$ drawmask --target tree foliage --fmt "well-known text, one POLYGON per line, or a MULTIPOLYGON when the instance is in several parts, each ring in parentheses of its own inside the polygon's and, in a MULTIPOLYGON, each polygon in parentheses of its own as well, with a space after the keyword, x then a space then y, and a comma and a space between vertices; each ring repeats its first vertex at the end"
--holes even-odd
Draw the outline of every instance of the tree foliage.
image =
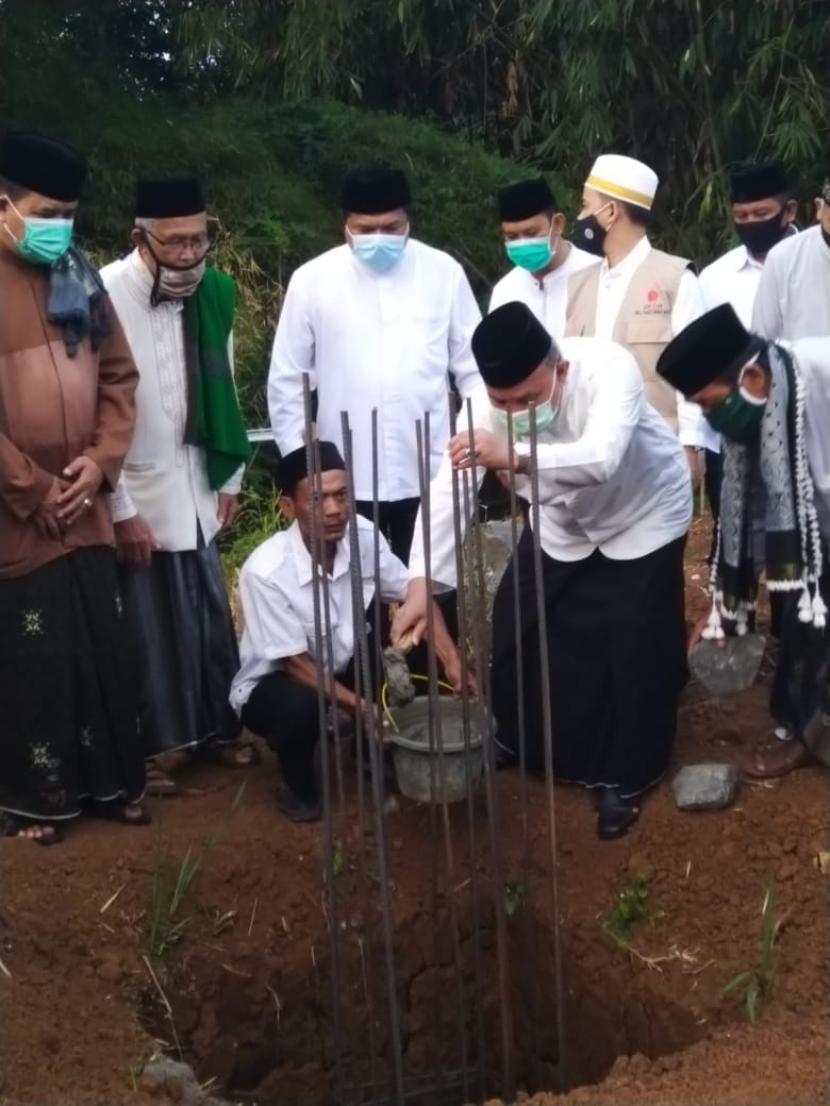
POLYGON ((724 167, 751 157, 779 157, 791 167, 803 195, 813 195, 823 171, 829 103, 830 7, 825 0, 460 0, 260 0, 232 3, 208 0, 183 12, 178 28, 186 66, 208 65, 218 83, 248 87, 260 95, 296 98, 323 94, 356 103, 434 117, 513 155, 555 170, 576 184, 598 151, 614 149, 647 159, 665 181, 662 222, 677 245, 704 260, 724 242, 724 167))

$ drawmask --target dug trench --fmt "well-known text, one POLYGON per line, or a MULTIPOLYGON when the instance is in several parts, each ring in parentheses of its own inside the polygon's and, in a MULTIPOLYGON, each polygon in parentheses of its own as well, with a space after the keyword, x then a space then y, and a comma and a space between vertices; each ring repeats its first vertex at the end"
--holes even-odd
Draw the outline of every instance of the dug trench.
MULTIPOLYGON (((559 905, 567 1093, 561 1094, 546 792, 539 780, 529 782, 527 864, 519 780, 512 771, 497 775, 499 870, 493 869, 484 799, 477 799, 473 854, 463 805, 452 811, 453 875, 431 809, 404 801, 384 820, 403 1072, 410 1103, 476 1103, 495 1097, 549 1104, 810 1106, 827 1100, 827 901, 830 813, 825 772, 813 768, 766 786, 741 786, 731 809, 699 814, 677 812, 667 783, 655 790, 630 836, 618 842, 598 842, 591 803, 580 790, 556 788, 559 905), (723 992, 742 973, 765 982, 753 1024, 747 1015, 745 985, 723 992), (774 955, 764 968, 761 907, 773 887, 774 955), (500 985, 497 924, 504 924, 509 972, 500 985), (514 1092, 504 1094, 504 1011, 514 1092), (467 1087, 462 1074, 461 1039, 467 1041, 467 1087)), ((262 766, 236 774, 203 764, 191 771, 182 797, 153 804, 154 826, 142 829, 89 824, 75 826, 62 846, 44 850, 20 840, 3 840, 0 927, 3 1101, 12 1104, 167 1103, 142 1085, 141 1069, 153 1053, 183 1054, 215 1095, 264 1106, 390 1102, 392 1045, 375 838, 368 821, 363 837, 352 797, 335 821, 334 907, 322 900, 323 827, 289 825, 274 809, 275 768, 267 756, 262 766), (338 980, 332 988, 331 932, 337 934, 338 980), (180 902, 171 920, 168 907, 178 885, 180 902)), ((710 701, 694 686, 684 696, 673 765, 735 759, 768 728, 766 670, 759 685, 728 703, 710 701)), ((697 533, 687 569, 690 615, 702 610, 700 563, 707 535, 697 533)))
MULTIPOLYGON (((279 898, 284 913, 277 920, 264 882, 250 887, 265 927, 258 942, 248 941, 242 917, 225 934, 205 933, 165 967, 163 985, 169 1011, 155 986, 139 988, 142 1019, 151 1035, 182 1051, 201 1079, 222 1088, 229 1097, 275 1106, 284 1102, 321 1106, 325 1103, 389 1102, 392 1079, 390 1023, 381 916, 362 893, 357 856, 345 841, 339 845, 333 914, 323 916, 313 884, 303 893, 309 911, 300 910, 298 897, 279 898), (332 931, 337 935, 337 987, 333 994, 332 931)), ((506 849, 509 875, 499 890, 490 875, 486 847, 478 855, 474 873, 463 841, 467 833, 459 810, 452 817, 458 869, 453 919, 444 893, 432 907, 432 865, 422 843, 432 840, 429 813, 411 808, 393 817, 391 889, 402 1064, 407 1101, 455 1105, 482 1100, 505 1085, 505 1031, 514 1085, 531 1091, 558 1086, 562 1078, 558 1037, 554 946, 545 863, 520 872, 519 858, 506 849), (504 913, 510 981, 502 997, 495 912, 504 913)), ((609 886, 608 918, 581 917, 579 907, 569 914, 560 936, 565 979, 563 1015, 567 1033, 567 1082, 574 1086, 601 1082, 620 1056, 662 1061, 669 1071, 672 1055, 706 1036, 702 1012, 678 1000, 658 952, 650 969, 608 931, 621 911, 609 886)), ((622 876, 623 895, 636 889, 650 944, 691 974, 702 965, 694 951, 682 952, 661 929, 665 913, 647 907, 653 876, 644 859, 634 859, 638 870, 622 876)), ((377 875, 370 862, 367 882, 375 904, 377 875)), ((222 929, 221 907, 213 904, 207 915, 222 929)), ((484 817, 479 815, 478 840, 484 844, 484 817)), ((735 1010, 723 1011, 728 1024, 735 1010)))

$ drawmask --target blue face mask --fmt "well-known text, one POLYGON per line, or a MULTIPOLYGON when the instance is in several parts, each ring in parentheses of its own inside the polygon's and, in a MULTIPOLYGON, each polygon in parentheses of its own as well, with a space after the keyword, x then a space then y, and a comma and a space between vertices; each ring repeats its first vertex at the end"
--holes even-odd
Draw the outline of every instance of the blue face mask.
POLYGON ((25 228, 23 239, 14 238, 5 223, 7 233, 13 238, 18 253, 29 262, 36 264, 52 265, 65 255, 71 244, 74 223, 72 219, 24 217, 9 200, 10 205, 22 220, 25 228))
POLYGON ((379 233, 365 234, 353 234, 349 231, 348 236, 354 255, 362 262, 375 271, 381 273, 389 271, 400 260, 408 239, 408 231, 404 235, 379 233))

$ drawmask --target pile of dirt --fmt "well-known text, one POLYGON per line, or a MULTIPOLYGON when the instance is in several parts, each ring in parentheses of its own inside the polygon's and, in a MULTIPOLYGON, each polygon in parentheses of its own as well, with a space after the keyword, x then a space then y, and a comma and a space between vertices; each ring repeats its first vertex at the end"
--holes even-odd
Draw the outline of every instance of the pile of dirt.
MULTIPOLYGON (((511 976, 509 1041, 517 1087, 537 1092, 534 1105, 704 1103, 767 1106, 827 1101, 827 860, 829 815, 826 773, 810 768, 775 784, 741 787, 732 809, 689 815, 676 811, 666 783, 649 799, 637 827, 622 842, 600 843, 589 798, 577 789, 556 788, 560 907, 565 993, 565 1056, 557 1038, 545 790, 537 780, 529 786, 530 864, 524 864, 519 778, 511 771, 498 776, 503 887, 494 885, 488 858, 486 811, 476 808, 476 848, 470 849, 463 805, 452 816, 460 961, 456 964, 446 895, 432 905, 433 874, 446 858, 429 809, 406 802, 386 820, 401 1037, 409 1088, 425 1090, 418 1102, 438 1103, 435 1081, 446 1084, 446 1102, 480 1101, 502 1090, 504 1010, 497 969, 496 911, 505 910, 511 976), (722 996, 727 981, 759 965, 763 900, 772 884, 779 927, 774 985, 752 1025, 740 990, 722 996), (487 1080, 463 1079, 457 1017, 462 1006, 472 1062, 483 1039, 487 1080), (622 895, 644 888, 638 916, 613 938, 622 895), (564 1060, 570 1094, 554 1095, 564 1060)), ((352 800, 338 824, 335 918, 322 911, 323 828, 289 825, 273 807, 274 768, 268 757, 261 767, 237 774, 204 765, 194 770, 185 796, 153 805, 154 825, 143 830, 90 822, 73 828, 62 846, 43 850, 26 841, 4 840, 0 940, 2 965, 4 1102, 159 1103, 140 1084, 143 1065, 154 1052, 182 1053, 210 1090, 262 1106, 322 1103, 336 1079, 344 1090, 337 1102, 388 1102, 390 1025, 379 899, 366 891, 377 875, 373 835, 362 836, 352 800), (152 923, 165 873, 179 874, 188 851, 202 863, 177 917, 186 924, 178 933, 152 923), (333 995, 330 922, 338 937, 338 990, 333 995), (241 779, 246 791, 232 814, 241 779)), ((689 687, 682 706, 675 764, 734 759, 770 727, 761 685, 728 703, 706 701, 700 688, 689 687)), ((702 611, 705 531, 694 533, 688 567, 690 617, 702 611)))

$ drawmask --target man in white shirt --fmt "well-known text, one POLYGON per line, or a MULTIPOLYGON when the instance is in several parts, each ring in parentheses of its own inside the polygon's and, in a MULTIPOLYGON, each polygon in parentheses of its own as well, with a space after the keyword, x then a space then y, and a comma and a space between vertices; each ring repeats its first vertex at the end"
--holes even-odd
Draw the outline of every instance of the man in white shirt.
POLYGON ((583 206, 571 233, 573 243, 602 254, 602 265, 576 274, 569 282, 566 335, 596 336, 616 341, 632 353, 640 367, 645 384, 645 396, 677 434, 684 448, 695 485, 700 477, 698 450, 703 447, 701 412, 663 382, 656 373, 656 360, 669 341, 705 310, 700 288, 687 260, 653 249, 646 234, 659 181, 652 168, 633 158, 609 153, 597 158, 583 188, 583 206))
POLYGON ((771 340, 791 340, 830 334, 830 181, 826 181, 818 202, 818 224, 782 241, 768 253, 753 309, 752 330, 771 340))
MULTIPOLYGON (((754 304, 767 254, 779 241, 796 232, 794 222, 797 212, 797 204, 783 167, 776 163, 742 165, 730 175, 731 212, 734 229, 741 242, 702 270, 699 279, 705 305, 708 310, 724 303, 731 304, 745 328, 751 325, 754 304)), ((720 453, 720 436, 704 421, 703 440, 706 452, 705 471, 706 492, 715 522, 718 517, 722 468, 720 453)))
MULTIPOLYGON (((328 702, 335 708, 354 714, 367 706, 354 692, 355 614, 353 608, 351 551, 347 529, 352 515, 343 460, 335 443, 318 442, 320 477, 318 532, 328 584, 334 674, 327 670, 328 659, 315 635, 312 547, 312 499, 305 446, 285 455, 279 464, 280 509, 292 525, 268 539, 253 552, 241 569, 239 586, 245 626, 240 647, 241 666, 233 684, 230 700, 247 728, 265 738, 277 754, 283 778, 277 806, 293 821, 315 821, 321 814, 320 794, 314 760, 319 734, 318 687, 322 682, 328 702)), ((357 515, 363 607, 360 618, 376 598, 390 603, 404 598, 407 587, 407 570, 381 534, 379 541, 379 578, 375 579, 375 536, 371 523, 357 515)), ((435 613, 435 649, 453 685, 460 685, 461 667, 457 651, 436 608, 435 613)))
POLYGON ((174 794, 176 785, 166 772, 188 761, 190 752, 199 749, 232 766, 245 766, 255 758, 251 747, 238 745, 240 727, 226 699, 238 662, 237 644, 215 538, 234 519, 248 445, 232 377, 232 337, 235 291, 231 278, 205 265, 209 241, 204 197, 195 177, 138 182, 132 253, 102 269, 102 277, 125 332, 139 371, 136 429, 111 506, 129 605, 137 624, 145 675, 141 728, 147 756, 155 758, 148 769, 148 790, 158 794, 174 794))
POLYGON ((304 441, 303 375, 307 372, 317 393, 316 425, 320 437, 341 444, 341 412, 348 411, 355 444, 354 476, 358 511, 372 517, 372 409, 378 410, 378 493, 381 528, 395 554, 407 561, 420 493, 416 422, 430 412, 429 455, 435 472, 449 436, 450 417, 448 395, 450 376, 462 398, 468 396, 480 381, 468 343, 481 315, 462 267, 447 254, 410 237, 410 189, 405 175, 396 169, 374 168, 349 172, 341 192, 345 242, 303 265, 291 277, 278 323, 268 382, 268 399, 272 428, 281 454, 297 449, 304 441))
POLYGON ((788 344, 769 341, 747 331, 730 305, 724 304, 705 314, 665 349, 658 370, 700 406, 709 422, 723 438, 724 474, 718 555, 713 583, 714 604, 703 637, 723 641, 725 631, 740 636, 753 628, 758 580, 763 573, 779 626, 780 649, 771 695, 771 714, 796 740, 762 743, 743 768, 751 779, 773 778, 818 760, 830 765, 830 700, 827 619, 830 579, 824 560, 830 535, 830 462, 826 444, 830 413, 830 337, 801 339, 788 344))
POLYGON ((565 219, 547 182, 541 178, 518 182, 500 191, 498 197, 499 212, 507 256, 514 266, 493 288, 489 306, 490 311, 508 302, 517 301, 525 303, 550 334, 557 340, 564 336, 568 283, 572 274, 586 267, 598 264, 598 258, 564 239, 565 219))
MULTIPOLYGON (((553 764, 557 778, 598 790, 600 838, 621 837, 639 816, 639 797, 661 778, 667 767, 675 732, 677 699, 686 673, 683 645, 683 549, 692 509, 688 468, 676 437, 646 401, 641 374, 633 357, 618 345, 601 339, 565 338, 558 346, 524 304, 510 303, 489 314, 476 330, 472 346, 485 384, 473 396, 475 458, 471 456, 468 430, 454 438, 431 488, 431 579, 433 588, 455 586, 452 468, 475 467, 479 483, 486 470, 517 472, 517 492, 530 501, 529 404, 536 404, 540 519, 553 722, 553 764), (513 457, 508 454, 505 412, 512 411, 518 443, 513 457)), ((531 529, 527 527, 519 544, 519 596, 513 594, 513 572, 504 573, 493 612, 492 701, 500 745, 514 754, 518 747, 518 694, 525 702, 527 764, 538 769, 544 762, 538 631, 531 529), (514 605, 521 611, 525 685, 518 686, 515 658, 514 605)), ((429 591, 418 525, 411 557, 409 590, 393 626, 393 640, 423 633, 429 591)))

